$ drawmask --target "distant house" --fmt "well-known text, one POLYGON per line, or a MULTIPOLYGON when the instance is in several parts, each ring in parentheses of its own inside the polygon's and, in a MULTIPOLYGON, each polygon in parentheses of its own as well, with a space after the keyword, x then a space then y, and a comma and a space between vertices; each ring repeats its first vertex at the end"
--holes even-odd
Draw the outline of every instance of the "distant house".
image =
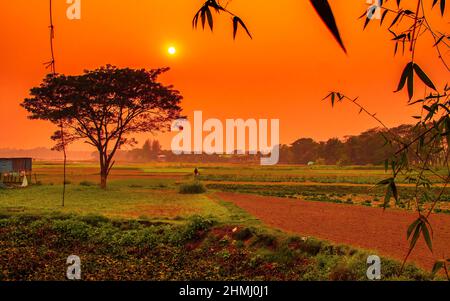
POLYGON ((32 165, 32 158, 0 158, 0 183, 7 184, 18 184, 22 183, 22 187, 27 187, 29 182, 28 179, 29 177, 31 181, 32 165))
POLYGON ((23 173, 30 174, 32 171, 32 158, 0 158, 0 172, 1 174, 10 173, 23 173))

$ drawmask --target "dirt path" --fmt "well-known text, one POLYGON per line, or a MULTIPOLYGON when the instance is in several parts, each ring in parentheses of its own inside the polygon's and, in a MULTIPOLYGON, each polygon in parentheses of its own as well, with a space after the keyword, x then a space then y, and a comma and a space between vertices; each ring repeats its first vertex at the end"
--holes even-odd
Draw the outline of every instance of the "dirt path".
MULTIPOLYGON (((320 202, 296 200, 282 198, 220 192, 216 194, 222 200, 231 202, 255 216, 268 225, 290 232, 296 233, 301 235, 310 236, 336 243, 346 244, 365 249, 377 251, 379 255, 402 260, 407 252, 408 246, 406 239, 406 229, 415 220, 417 215, 412 212, 390 209, 384 211, 380 208, 375 208, 320 202)), ((414 262, 419 266, 427 270, 431 270, 436 258, 450 258, 450 215, 440 214, 434 214, 429 218, 434 230, 434 255, 428 250, 422 237, 418 241, 417 246, 410 258, 409 262, 414 262)))

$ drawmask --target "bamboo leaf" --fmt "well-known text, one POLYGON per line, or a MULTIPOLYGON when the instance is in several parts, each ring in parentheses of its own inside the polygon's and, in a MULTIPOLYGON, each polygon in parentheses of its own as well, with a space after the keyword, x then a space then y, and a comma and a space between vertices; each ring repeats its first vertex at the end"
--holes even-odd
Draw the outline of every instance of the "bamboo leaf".
POLYGON ((203 30, 205 26, 206 16, 206 11, 204 7, 201 10, 201 14, 200 14, 202 26, 202 28, 203 30))
POLYGON ((389 204, 390 200, 392 196, 392 192, 393 193, 390 185, 387 186, 387 187, 385 196, 383 205, 383 209, 386 209, 389 204))
POLYGON ((208 24, 211 30, 212 32, 213 30, 213 19, 211 11, 208 6, 207 8, 206 6, 206 12, 208 24))
POLYGON ((389 179, 385 179, 377 183, 376 186, 382 186, 390 184, 390 182, 391 182, 393 178, 387 178, 389 179))
POLYGON ((416 220, 408 227, 407 234, 407 239, 409 240, 412 233, 419 223, 421 223, 421 219, 420 218, 416 220))
POLYGON ((411 70, 409 74, 408 73, 407 84, 409 100, 411 100, 413 98, 414 94, 414 73, 412 67, 411 70))
POLYGON ((413 64, 414 71, 415 71, 418 76, 422 81, 423 82, 429 87, 436 91, 436 87, 435 86, 428 76, 426 74, 420 67, 419 65, 415 64, 413 64))
POLYGON ((253 38, 250 32, 245 24, 239 17, 235 16, 233 18, 233 37, 235 40, 239 25, 245 30, 247 34, 251 39, 253 38))
POLYGON ((401 91, 404 87, 409 76, 413 71, 413 63, 409 62, 405 67, 401 76, 401 77, 397 90, 394 92, 398 92, 401 91))
POLYGON ((393 179, 391 183, 390 183, 392 194, 396 202, 397 205, 399 201, 398 191, 394 180, 393 179))
POLYGON ((442 261, 436 261, 432 269, 432 275, 435 276, 444 266, 444 262, 442 261))
POLYGON ((410 247, 412 250, 415 246, 417 242, 421 232, 421 230, 423 223, 420 221, 415 228, 414 233, 411 239, 410 243, 410 247))
POLYGON ((327 0, 310 0, 310 2, 322 20, 333 35, 345 53, 347 53, 346 49, 343 42, 338 28, 335 19, 333 12, 327 0))
POLYGON ((433 252, 432 241, 429 230, 428 229, 426 224, 424 222, 422 225, 422 233, 426 243, 431 252, 433 252))
POLYGON ((388 10, 385 10, 382 15, 380 22, 380 25, 382 25, 386 16, 387 16, 388 10))

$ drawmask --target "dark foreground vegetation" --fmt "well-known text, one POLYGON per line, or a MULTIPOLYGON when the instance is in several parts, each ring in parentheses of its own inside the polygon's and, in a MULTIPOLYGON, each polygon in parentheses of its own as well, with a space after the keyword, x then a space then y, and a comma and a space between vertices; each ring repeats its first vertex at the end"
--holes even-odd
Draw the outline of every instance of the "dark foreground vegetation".
MULTIPOLYGON (((0 280, 64 280, 66 272, 66 258, 72 254, 81 257, 82 280, 366 280, 367 260, 368 253, 345 246, 337 246, 310 238, 293 237, 264 230, 238 226, 223 225, 206 218, 197 217, 164 223, 147 220, 112 220, 99 216, 83 216, 54 214, 46 216, 22 215, 1 215, 0 220, 0 280)), ((431 276, 413 266, 408 266, 402 276, 398 276, 400 265, 392 260, 383 259, 382 272, 383 280, 430 280, 431 276)))

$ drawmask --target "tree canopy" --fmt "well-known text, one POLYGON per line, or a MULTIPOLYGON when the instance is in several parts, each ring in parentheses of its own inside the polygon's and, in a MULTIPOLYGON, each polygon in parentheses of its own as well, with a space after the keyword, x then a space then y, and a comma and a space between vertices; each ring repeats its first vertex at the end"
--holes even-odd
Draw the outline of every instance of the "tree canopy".
POLYGON ((70 76, 59 74, 51 74, 47 76, 39 87, 32 88, 30 93, 31 97, 24 100, 22 106, 30 113, 29 118, 34 119, 48 120, 55 124, 64 123, 64 139, 61 139, 61 131, 57 131, 52 138, 57 142, 55 148, 59 149, 65 144, 81 140, 93 146, 98 150, 101 170, 101 187, 106 188, 107 178, 111 169, 114 164, 113 159, 115 154, 122 146, 136 144, 133 134, 168 130, 172 121, 180 117, 181 109, 179 105, 182 97, 178 91, 171 86, 166 86, 158 82, 158 77, 170 69, 138 70, 127 68, 122 69, 108 65, 92 71, 85 71, 82 75, 70 76))

